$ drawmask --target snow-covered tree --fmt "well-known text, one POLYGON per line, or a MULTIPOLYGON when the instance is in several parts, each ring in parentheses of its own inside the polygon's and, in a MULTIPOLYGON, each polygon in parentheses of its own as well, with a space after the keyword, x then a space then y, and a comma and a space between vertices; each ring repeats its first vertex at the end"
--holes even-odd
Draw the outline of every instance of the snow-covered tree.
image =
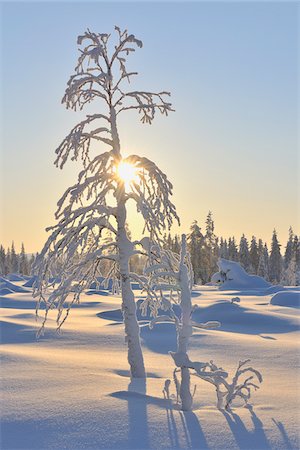
POLYGON ((269 273, 270 281, 273 283, 279 283, 281 278, 282 264, 282 258, 280 250, 280 245, 278 241, 276 230, 274 228, 272 239, 270 256, 269 261, 269 273))
POLYGON ((297 285, 300 284, 300 241, 297 235, 294 236, 293 247, 293 257, 295 258, 297 275, 297 285))
POLYGON ((25 251, 24 243, 22 243, 21 247, 21 251, 19 257, 19 273, 25 275, 29 275, 29 265, 27 257, 25 251))
POLYGON ((197 220, 194 220, 190 228, 190 232, 187 237, 188 247, 189 251, 194 274, 194 279, 196 283, 202 284, 204 280, 203 265, 204 262, 203 259, 205 245, 204 241, 204 237, 198 224, 197 220))
POLYGON ((282 272, 281 284, 283 285, 292 286, 296 286, 298 281, 296 258, 293 256, 288 265, 282 272))
POLYGON ((243 234, 240 240, 239 249, 239 261, 247 272, 250 265, 250 262, 249 247, 247 239, 244 234, 243 234))
POLYGON ((222 238, 220 238, 219 253, 219 257, 226 259, 230 258, 229 257, 228 247, 227 240, 222 238))
POLYGON ((257 275, 262 277, 266 280, 269 280, 269 257, 267 245, 266 243, 263 248, 259 252, 259 262, 258 266, 257 275))
POLYGON ((6 255, 5 250, 3 246, 1 244, 0 247, 0 273, 1 275, 5 275, 5 271, 6 255))
POLYGON ((234 261, 238 261, 238 251, 235 239, 234 237, 229 237, 228 244, 228 259, 234 261))
POLYGON ((11 260, 10 265, 11 263, 11 272, 13 273, 17 273, 18 271, 18 256, 15 249, 14 242, 12 242, 11 250, 10 254, 11 260))
POLYGON ((11 273, 12 272, 11 263, 11 252, 10 248, 7 248, 6 256, 5 261, 5 274, 11 273))
POLYGON ((294 251, 294 234, 291 226, 289 229, 289 236, 287 244, 285 249, 284 260, 284 267, 286 270, 288 266, 293 257, 294 251))
POLYGON ((257 274, 258 267, 259 263, 259 252, 257 243, 256 238, 255 236, 252 236, 249 253, 250 263, 250 268, 251 268, 250 272, 257 274))
POLYGON ((34 267, 34 265, 36 257, 32 254, 30 258, 29 259, 29 275, 33 275, 34 267))
POLYGON ((206 232, 204 238, 205 245, 203 261, 204 283, 210 281, 212 274, 216 271, 217 267, 218 253, 218 240, 214 232, 214 222, 212 217, 212 213, 210 210, 206 219, 206 232))
POLYGON ((130 281, 136 277, 129 270, 129 261, 132 255, 140 253, 139 243, 130 241, 126 231, 127 202, 133 201, 145 222, 145 231, 158 240, 166 228, 171 226, 173 219, 178 219, 174 205, 170 201, 172 186, 163 172, 149 159, 134 154, 126 158, 122 156, 117 120, 125 111, 134 110, 140 114, 142 123, 151 124, 157 112, 167 115, 172 110, 168 92, 155 93, 148 91, 127 90, 126 85, 137 72, 127 71, 127 56, 143 45, 133 34, 115 27, 116 41, 113 46, 113 35, 105 33, 94 33, 88 30, 78 38, 80 53, 74 74, 70 78, 62 101, 69 109, 81 110, 90 102, 98 100, 102 105, 98 113, 91 114, 73 128, 57 149, 56 165, 62 169, 68 160, 81 160, 83 168, 79 174, 77 183, 69 187, 58 203, 58 209, 56 213, 57 224, 49 228, 51 234, 36 261, 35 268, 39 280, 35 287, 35 296, 46 304, 45 324, 49 310, 56 307, 58 311, 57 322, 59 328, 66 319, 73 304, 79 301, 80 294, 101 272, 101 262, 108 259, 112 264, 109 277, 113 278, 113 289, 122 293, 122 307, 130 368, 133 377, 145 377, 145 370, 139 335, 139 327, 136 317, 136 304, 130 281), (45 295, 51 273, 58 259, 62 262, 61 280, 47 299, 45 295), (115 238, 109 243, 103 242, 104 231, 109 231, 115 238), (67 296, 72 291, 76 293, 65 308, 67 296), (101 146, 105 146, 107 150, 101 153, 101 146))

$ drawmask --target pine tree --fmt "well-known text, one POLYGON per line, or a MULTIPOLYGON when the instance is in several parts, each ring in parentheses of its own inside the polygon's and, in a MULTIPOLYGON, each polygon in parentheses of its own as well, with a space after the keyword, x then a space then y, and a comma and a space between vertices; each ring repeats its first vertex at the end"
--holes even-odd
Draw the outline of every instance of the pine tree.
POLYGON ((18 265, 19 267, 18 261, 18 257, 15 250, 14 242, 12 242, 11 251, 11 272, 13 273, 17 273, 18 271, 18 265))
POLYGON ((300 269, 300 241, 297 235, 295 235, 294 238, 293 243, 293 247, 292 254, 295 259, 296 263, 296 269, 299 273, 300 269))
POLYGON ((294 234, 291 226, 289 229, 289 238, 285 249, 284 260, 284 268, 287 269, 293 257, 294 251, 294 234))
POLYGON ((269 271, 270 281, 273 283, 279 283, 281 279, 282 263, 282 259, 280 251, 280 246, 281 246, 278 241, 276 230, 274 228, 272 239, 271 250, 269 264, 269 271))
POLYGON ((204 237, 199 226, 197 221, 195 220, 192 224, 190 228, 190 233, 188 236, 188 244, 191 260, 192 265, 194 273, 194 278, 196 283, 203 283, 203 259, 204 237))
POLYGON ((221 237, 220 240, 219 252, 219 256, 222 258, 227 259, 229 258, 228 247, 227 240, 221 237))
POLYGON ((180 252, 180 239, 178 235, 176 234, 174 238, 174 239, 173 243, 172 248, 171 250, 175 253, 179 254, 180 252))
POLYGON ((298 281, 297 272, 296 258, 293 255, 292 258, 289 263, 287 267, 283 270, 282 275, 281 284, 288 286, 296 286, 298 281))
POLYGON ((235 239, 234 237, 229 237, 228 244, 228 259, 234 261, 238 261, 238 251, 235 239))
POLYGON ((212 213, 213 212, 209 211, 206 220, 206 231, 204 239, 205 249, 204 247, 203 264, 203 282, 205 283, 209 282, 213 274, 217 269, 218 247, 218 243, 217 238, 214 232, 214 222, 212 218, 212 213))
POLYGON ((166 248, 171 251, 173 247, 173 241, 170 233, 168 233, 168 236, 166 242, 166 248))
POLYGON ((257 271, 257 275, 262 276, 265 280, 269 280, 269 257, 267 245, 266 243, 263 247, 262 241, 260 238, 259 243, 259 263, 257 271))
POLYGON ((6 275, 12 272, 11 261, 11 252, 10 248, 8 248, 6 253, 5 264, 5 275, 6 275))
POLYGON ((21 252, 19 258, 19 273, 25 275, 29 275, 29 266, 27 256, 26 256, 24 244, 22 242, 21 248, 21 252))
POLYGON ((250 260, 249 247, 247 239, 244 234, 243 234, 240 240, 239 251, 239 261, 247 272, 250 266, 250 260))
MULTIPOLYGON (((35 258, 37 258, 32 254, 29 260, 29 275, 33 275, 33 266, 35 262, 35 258)), ((36 256, 38 255, 37 253, 36 256)))
POLYGON ((0 273, 1 275, 5 275, 6 259, 6 255, 4 247, 1 244, 0 246, 0 273))
POLYGON ((250 258, 250 273, 252 273, 257 274, 259 262, 259 253, 255 235, 254 237, 253 235, 251 241, 249 254, 250 258))
POLYGON ((264 246, 263 242, 261 238, 259 238, 258 243, 258 253, 259 259, 261 255, 264 251, 264 246))

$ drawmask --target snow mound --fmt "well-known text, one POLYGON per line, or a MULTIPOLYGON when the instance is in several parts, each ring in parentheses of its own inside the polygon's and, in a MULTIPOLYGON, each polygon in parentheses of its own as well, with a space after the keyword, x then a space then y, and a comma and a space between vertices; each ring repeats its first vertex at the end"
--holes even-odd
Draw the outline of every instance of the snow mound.
POLYGON ((91 289, 85 292, 86 295, 97 295, 108 296, 109 294, 110 293, 104 290, 91 289))
POLYGON ((274 285, 272 286, 271 286, 265 290, 264 294, 267 295, 276 294, 274 293, 280 292, 286 290, 283 286, 279 285, 274 285))
MULTIPOLYGON (((97 316, 104 319, 113 321, 118 322, 123 322, 123 315, 121 309, 114 310, 110 310, 101 312, 97 316)), ((145 316, 143 313, 141 306, 143 300, 138 300, 136 303, 136 313, 138 321, 144 323, 149 322, 154 318, 148 306, 145 316)), ((171 311, 169 310, 166 311, 158 308, 158 315, 171 316, 171 311)), ((173 310, 178 317, 180 316, 180 307, 177 305, 173 305, 173 310)))
POLYGON ((26 281, 27 282, 22 285, 25 287, 33 287, 33 285, 37 278, 37 276, 34 276, 30 278, 26 281))
POLYGON ((218 285, 220 290, 262 289, 268 288, 272 285, 260 277, 255 275, 249 275, 242 267, 239 263, 220 258, 218 262, 219 272, 215 273, 212 277, 212 282, 218 285))
POLYGON ((13 282, 24 281, 24 278, 18 274, 12 273, 11 273, 6 276, 6 279, 13 282))
POLYGON ((271 299, 270 304, 274 305, 283 306, 289 307, 300 308, 300 292, 298 291, 280 291, 282 292, 277 292, 271 299))
POLYGON ((6 296, 4 295, 12 294, 13 292, 13 291, 9 289, 4 286, 3 288, 2 286, 2 282, 0 285, 0 296, 6 296))
POLYGON ((256 311, 250 309, 250 308, 241 306, 238 304, 225 301, 220 301, 206 307, 199 307, 193 312, 192 319, 197 323, 215 320, 220 322, 221 326, 216 331, 226 331, 243 334, 254 334, 269 333, 273 334, 282 333, 287 333, 293 331, 297 331, 299 328, 299 323, 296 318, 283 315, 273 314, 268 312, 256 311))
POLYGON ((0 278, 0 289, 7 289, 13 291, 11 292, 26 293, 29 291, 21 287, 16 285, 5 279, 1 277, 0 278))

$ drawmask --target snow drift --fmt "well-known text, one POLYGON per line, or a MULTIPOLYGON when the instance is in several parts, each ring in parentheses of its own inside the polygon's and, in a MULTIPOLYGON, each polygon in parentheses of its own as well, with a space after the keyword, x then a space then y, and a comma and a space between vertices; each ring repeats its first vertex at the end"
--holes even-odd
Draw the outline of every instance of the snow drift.
POLYGON ((300 306, 300 292, 298 291, 283 291, 276 293, 271 299, 270 304, 275 305, 282 306, 299 308, 300 306))
POLYGON ((12 283, 4 278, 0 277, 0 291, 2 292, 6 292, 6 294, 2 293, 1 295, 7 295, 9 292, 8 291, 20 293, 26 293, 29 291, 20 286, 18 286, 12 283))

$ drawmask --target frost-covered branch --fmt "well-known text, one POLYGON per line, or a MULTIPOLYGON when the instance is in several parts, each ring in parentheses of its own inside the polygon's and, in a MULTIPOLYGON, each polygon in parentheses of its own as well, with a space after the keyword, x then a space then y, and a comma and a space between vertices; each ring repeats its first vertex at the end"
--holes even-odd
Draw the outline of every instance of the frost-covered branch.
POLYGON ((116 108, 117 114, 119 114, 123 111, 130 110, 137 110, 140 115, 141 113, 141 122, 151 124, 155 116, 156 111, 158 111, 162 114, 168 116, 168 113, 174 111, 171 103, 165 100, 165 96, 169 97, 171 93, 167 92, 154 93, 150 92, 142 92, 134 91, 125 93, 120 91, 121 95, 114 105, 116 108), (119 106, 124 104, 125 101, 126 106, 119 106))

